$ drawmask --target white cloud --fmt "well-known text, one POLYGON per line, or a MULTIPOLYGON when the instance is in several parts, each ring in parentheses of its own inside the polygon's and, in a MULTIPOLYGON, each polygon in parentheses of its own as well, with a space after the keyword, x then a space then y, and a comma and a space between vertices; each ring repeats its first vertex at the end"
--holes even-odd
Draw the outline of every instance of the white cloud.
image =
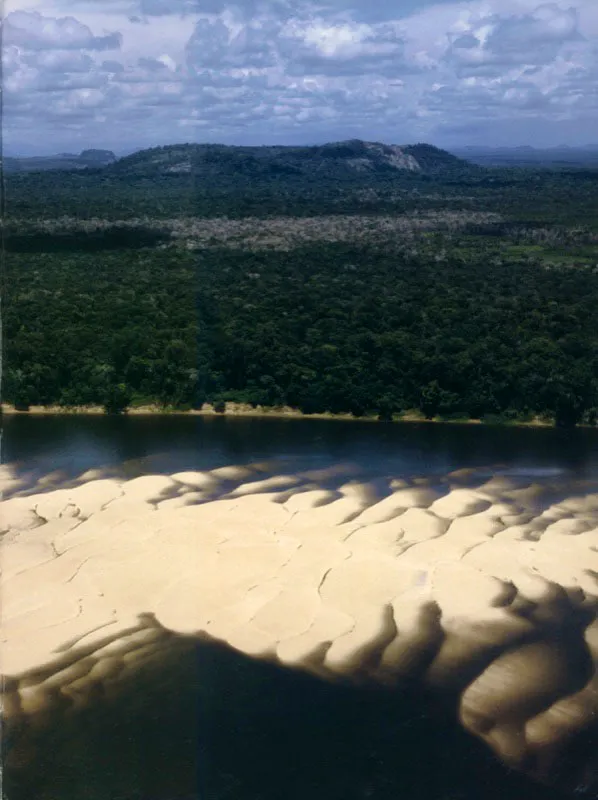
POLYGON ((400 5, 390 0, 355 0, 353 8, 338 0, 121 0, 51 0, 10 0, 4 25, 5 139, 9 148, 43 146, 49 151, 71 149, 71 136, 82 143, 121 150, 174 141, 194 135, 214 141, 319 141, 352 136, 398 142, 426 139, 441 144, 516 137, 513 143, 561 141, 566 124, 570 143, 595 140, 598 125, 598 4, 595 0, 462 0, 458 2, 405 0, 400 5))
POLYGON ((112 32, 97 36, 92 34, 90 29, 72 16, 58 17, 46 16, 36 11, 14 11, 7 15, 4 21, 4 42, 9 45, 21 46, 32 50, 57 49, 111 50, 119 48, 121 43, 121 35, 117 32, 112 32))
POLYGON ((198 21, 186 47, 186 64, 192 74, 207 69, 257 68, 276 65, 276 46, 274 38, 279 31, 280 26, 267 20, 259 20, 246 24, 236 24, 231 20, 220 18, 213 20, 203 18, 198 21))
POLYGON ((50 73, 88 73, 94 64, 93 60, 89 54, 80 51, 64 50, 47 50, 37 54, 32 59, 29 55, 29 60, 38 68, 50 73))
POLYGON ((404 57, 404 40, 398 27, 390 23, 379 23, 371 25, 361 23, 329 20, 320 17, 303 20, 291 20, 282 28, 278 43, 278 49, 285 62, 288 71, 292 74, 312 74, 341 75, 380 74, 393 75, 413 71, 419 65, 407 62, 404 57))
POLYGON ((542 65, 554 61, 567 43, 583 40, 579 28, 579 16, 574 8, 562 9, 555 3, 539 5, 530 13, 506 16, 495 14, 484 18, 454 36, 448 35, 452 43, 444 56, 463 74, 472 73, 479 69, 497 72, 509 65, 542 65))

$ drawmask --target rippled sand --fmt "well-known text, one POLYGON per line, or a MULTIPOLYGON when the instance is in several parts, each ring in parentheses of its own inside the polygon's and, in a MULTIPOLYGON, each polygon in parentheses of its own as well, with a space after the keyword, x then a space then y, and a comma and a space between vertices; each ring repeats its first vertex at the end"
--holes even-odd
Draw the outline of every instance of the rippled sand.
POLYGON ((8 769, 25 770, 38 759, 36 732, 55 729, 60 721, 116 703, 128 681, 162 681, 175 652, 179 665, 198 642, 221 643, 223 648, 334 684, 381 687, 392 693, 416 685, 454 704, 461 725, 484 742, 505 763, 541 780, 598 796, 598 770, 592 745, 598 708, 598 486, 554 477, 486 476, 469 470, 438 477, 387 480, 383 491, 340 470, 276 474, 276 465, 258 464, 210 471, 128 477, 92 472, 68 482, 59 473, 29 484, 5 467, 1 527, 2 664, 8 769))

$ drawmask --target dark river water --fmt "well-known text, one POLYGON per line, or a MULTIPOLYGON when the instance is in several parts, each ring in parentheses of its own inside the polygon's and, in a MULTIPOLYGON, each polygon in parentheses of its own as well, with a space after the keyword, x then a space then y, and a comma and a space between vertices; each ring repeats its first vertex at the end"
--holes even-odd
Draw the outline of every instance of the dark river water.
POLYGON ((24 416, 5 416, 2 446, 2 460, 21 472, 40 474, 58 469, 74 477, 90 469, 138 461, 140 472, 164 473, 186 470, 204 470, 232 464, 243 464, 274 459, 291 469, 319 468, 338 463, 349 464, 365 476, 429 475, 473 467, 525 475, 565 476, 569 478, 598 479, 598 430, 588 429, 565 430, 415 423, 393 424, 336 420, 313 420, 290 418, 161 416, 104 417, 62 416, 24 416))
MULTIPOLYGON (((441 708, 422 694, 410 690, 392 695, 335 686, 243 656, 209 642, 200 642, 192 653, 173 647, 157 678, 140 678, 109 703, 105 698, 91 709, 67 720, 59 716, 39 732, 20 731, 13 745, 25 768, 10 766, 5 770, 5 796, 10 800, 236 800, 546 800, 572 795, 533 783, 500 765, 485 746, 468 735, 455 723, 456 708, 441 708)), ((97 417, 22 415, 3 418, 2 459, 34 489, 37 478, 54 471, 73 479, 92 468, 123 469, 127 475, 197 470, 275 460, 274 472, 321 469, 340 464, 351 475, 376 483, 390 478, 438 475, 465 468, 550 481, 598 483, 598 430, 561 430, 425 424, 402 424, 271 418, 159 416, 97 417)))

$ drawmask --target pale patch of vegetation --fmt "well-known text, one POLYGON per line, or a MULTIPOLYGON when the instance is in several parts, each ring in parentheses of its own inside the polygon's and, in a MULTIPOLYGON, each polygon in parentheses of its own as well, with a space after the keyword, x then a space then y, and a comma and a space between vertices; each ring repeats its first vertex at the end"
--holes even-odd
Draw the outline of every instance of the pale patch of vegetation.
POLYGON ((108 220, 99 218, 81 219, 66 216, 38 221, 14 220, 11 224, 21 235, 44 234, 50 235, 71 234, 96 234, 117 229, 133 231, 139 229, 155 231, 167 234, 171 237, 171 243, 182 244, 192 249, 218 247, 288 250, 311 242, 340 242, 361 241, 396 235, 407 241, 420 237, 422 232, 439 232, 450 233, 463 230, 469 226, 497 223, 502 219, 499 214, 487 212, 447 211, 414 212, 398 215, 331 215, 308 217, 282 217, 262 219, 250 217, 242 219, 185 217, 169 219, 142 217, 125 220, 108 220))

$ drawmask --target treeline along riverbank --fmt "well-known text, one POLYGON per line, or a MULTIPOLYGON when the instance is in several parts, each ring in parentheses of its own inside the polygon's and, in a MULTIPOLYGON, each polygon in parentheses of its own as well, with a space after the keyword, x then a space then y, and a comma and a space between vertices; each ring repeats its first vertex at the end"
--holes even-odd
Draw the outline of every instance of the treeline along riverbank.
POLYGON ((17 247, 6 257, 4 322, 5 350, 3 401, 25 410, 29 405, 100 406, 117 413, 132 405, 156 404, 185 410, 211 403, 218 410, 226 402, 292 407, 307 413, 375 414, 386 420, 408 410, 418 410, 426 417, 465 417, 485 420, 546 419, 561 425, 596 424, 598 405, 598 266, 587 254, 576 263, 548 263, 541 253, 481 232, 421 233, 415 238, 380 236, 361 241, 313 241, 286 249, 250 249, 230 244, 193 250, 184 245, 130 246, 132 237, 119 241, 119 249, 72 245, 17 247))

